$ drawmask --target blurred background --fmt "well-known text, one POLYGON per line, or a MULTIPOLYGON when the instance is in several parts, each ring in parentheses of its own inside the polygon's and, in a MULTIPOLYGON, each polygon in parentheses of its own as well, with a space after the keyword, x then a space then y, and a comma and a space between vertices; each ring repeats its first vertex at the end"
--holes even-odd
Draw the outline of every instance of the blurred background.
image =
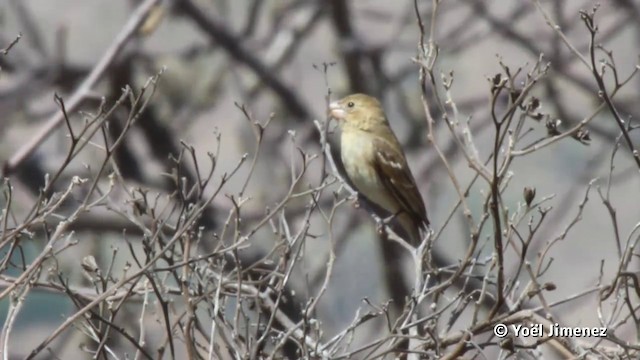
MULTIPOLYGON (((256 128, 251 122, 267 123, 255 166, 243 162, 234 176, 245 181, 229 181, 204 213, 200 225, 215 234, 233 209, 232 193, 250 198, 242 208, 246 229, 286 197, 291 185, 291 166, 301 169, 299 149, 308 155, 323 155, 316 121, 325 124, 327 102, 358 91, 379 97, 402 144, 425 201, 434 231, 441 232, 433 245, 442 266, 458 264, 469 246, 470 232, 449 173, 427 137, 428 125, 421 97, 418 58, 420 36, 415 7, 430 31, 432 22, 433 1, 335 0, 187 0, 159 1, 138 21, 143 27, 127 30, 147 2, 100 0, 6 0, 0 3, 0 48, 7 48, 21 34, 8 52, 0 53, 0 163, 13 188, 9 227, 17 226, 39 200, 46 180, 66 164, 51 191, 63 191, 74 175, 89 178, 102 159, 101 134, 66 166, 70 132, 62 120, 49 130, 46 125, 60 112, 59 95, 67 106, 81 93, 68 118, 78 131, 103 102, 111 107, 127 85, 138 92, 150 78, 162 71, 154 95, 113 156, 105 176, 115 168, 128 187, 146 189, 152 194, 170 194, 176 190, 171 180, 172 169, 187 143, 208 172, 207 152, 217 153, 213 183, 218 183, 222 174, 232 172, 244 156, 256 154, 256 128), (102 62, 105 66, 88 88, 82 88, 102 62), (28 144, 43 133, 35 147, 28 144)), ((480 160, 485 161, 492 152, 495 133, 491 113, 491 80, 507 66, 521 85, 539 60, 550 68, 529 93, 540 100, 540 110, 563 132, 588 118, 589 142, 569 137, 514 160, 501 199, 510 216, 524 207, 523 187, 536 188, 536 201, 549 197, 541 206, 550 209, 541 228, 533 237, 525 260, 534 264, 548 243, 558 238, 546 256, 553 259, 540 281, 557 285, 545 298, 550 304, 590 290, 589 294, 553 308, 558 320, 571 326, 599 326, 601 318, 597 286, 614 281, 627 240, 635 245, 640 218, 640 179, 638 169, 610 111, 600 107, 598 86, 588 66, 590 35, 578 11, 591 11, 595 3, 588 1, 521 1, 441 0, 432 36, 438 48, 436 88, 427 88, 436 141, 464 190, 475 176, 433 99, 451 99, 457 108, 456 121, 469 124, 480 160), (454 80, 448 92, 442 85, 440 75, 454 80), (613 216, 598 191, 610 201, 613 216), (587 185, 595 178, 586 202, 587 185)), ((284 211, 292 232, 312 220, 290 285, 303 301, 315 295, 324 278, 330 247, 337 255, 330 282, 316 309, 325 340, 345 329, 359 311, 372 309, 363 299, 381 306, 389 297, 382 275, 386 266, 373 218, 350 198, 337 210, 331 230, 317 213, 307 219, 308 199, 291 199, 284 211)), ((55 270, 71 283, 91 288, 80 268, 80 260, 91 254, 102 267, 112 263, 118 268, 129 262, 122 230, 133 227, 123 212, 111 211, 119 206, 131 211, 125 190, 116 190, 105 205, 83 214, 72 224, 77 244, 57 256, 55 270)), ((611 53, 620 82, 636 72, 640 39, 640 2, 632 0, 602 1, 595 17, 599 29, 595 41, 611 53)), ((63 292, 32 288, 10 334, 15 358, 23 358, 78 308, 63 292)), ((614 101, 621 118, 634 124, 640 111, 638 78, 633 78, 615 93, 614 101)), ((86 355, 92 343, 71 330, 50 345, 60 359, 86 355)), ((470 187, 467 200, 476 222, 486 213, 485 198, 491 188, 480 179, 470 187)), ((250 259, 266 256, 275 245, 264 228, 242 250, 250 259)), ((546 121, 527 120, 524 144, 550 137, 546 121)), ((296 192, 318 185, 325 169, 318 160, 310 165, 296 192)), ((19 246, 27 266, 40 253, 47 239, 37 236, 19 246)), ((125 106, 112 113, 106 135, 116 140, 129 114, 125 106)), ((486 226, 480 238, 478 258, 492 257, 492 226, 486 226)), ((332 198, 350 196, 337 182, 321 198, 321 206, 331 210, 332 198)), ((510 279, 523 259, 509 248, 505 252, 505 272, 510 279)), ((636 329, 630 323, 617 329, 616 337, 635 342, 636 329)), ((82 199, 82 190, 59 209, 60 218, 82 199)), ((0 300, 0 323, 6 322, 10 298, 0 300)), ((613 68, 604 65, 608 90, 614 91, 613 68)), ((4 277, 19 277, 21 266, 3 267, 4 277)), ((46 279, 54 275, 46 265, 35 278, 46 279)), ((355 344, 365 344, 370 337, 366 332, 356 337, 355 344)), ((596 61, 611 64, 611 59, 599 50, 596 61)), ((161 337, 164 329, 156 324, 149 336, 161 337)), ((630 131, 631 141, 639 148, 640 134, 630 131)), ((195 175, 191 161, 185 176, 193 182, 195 175)), ((329 136, 333 150, 340 146, 335 134, 329 136)), ((380 322, 366 330, 372 335, 382 326, 380 322)), ((3 258, 11 250, 5 243, 3 258)), ((194 253, 208 251, 205 244, 194 253)), ((504 110, 509 100, 500 98, 504 110)), ((204 192, 212 195, 215 184, 204 192)))

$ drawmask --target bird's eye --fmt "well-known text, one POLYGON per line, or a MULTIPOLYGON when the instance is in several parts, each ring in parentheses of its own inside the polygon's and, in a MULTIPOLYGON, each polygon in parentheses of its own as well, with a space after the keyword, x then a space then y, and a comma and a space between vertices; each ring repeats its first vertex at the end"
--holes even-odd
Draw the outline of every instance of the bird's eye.
POLYGON ((347 106, 350 108, 353 108, 355 106, 354 102, 348 102, 347 106))

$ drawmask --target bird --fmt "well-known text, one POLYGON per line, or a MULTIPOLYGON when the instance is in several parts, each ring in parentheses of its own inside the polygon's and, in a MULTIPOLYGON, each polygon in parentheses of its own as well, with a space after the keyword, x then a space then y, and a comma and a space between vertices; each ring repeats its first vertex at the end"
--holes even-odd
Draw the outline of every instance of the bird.
POLYGON ((340 142, 340 155, 348 181, 357 192, 368 201, 391 215, 399 225, 404 234, 406 241, 413 246, 418 246, 422 240, 421 232, 426 231, 429 225, 425 204, 417 186, 415 179, 409 167, 402 147, 391 127, 380 102, 374 97, 365 94, 357 93, 345 97, 329 104, 329 116, 336 120, 341 131, 340 142))

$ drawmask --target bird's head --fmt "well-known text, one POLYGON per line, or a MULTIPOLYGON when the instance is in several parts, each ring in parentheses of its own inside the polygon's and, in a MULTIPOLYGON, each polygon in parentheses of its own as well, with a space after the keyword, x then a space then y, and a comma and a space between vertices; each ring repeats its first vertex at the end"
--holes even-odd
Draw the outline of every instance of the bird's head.
POLYGON ((387 120, 381 105, 377 99, 371 96, 363 94, 352 94, 329 104, 329 113, 332 118, 336 119, 341 127, 347 126, 358 128, 362 130, 366 130, 373 127, 387 124, 387 120))

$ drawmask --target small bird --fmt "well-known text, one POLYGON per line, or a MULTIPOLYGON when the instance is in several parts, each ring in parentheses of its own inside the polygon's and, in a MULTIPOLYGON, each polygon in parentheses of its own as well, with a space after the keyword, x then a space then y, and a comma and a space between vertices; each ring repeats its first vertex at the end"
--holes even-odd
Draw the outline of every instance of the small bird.
POLYGON ((330 104, 329 108, 330 116, 337 120, 341 129, 341 157, 348 179, 359 194, 394 217, 404 232, 407 240, 413 246, 418 246, 422 239, 421 230, 426 230, 429 224, 424 203, 413 176, 408 166, 405 155, 396 136, 390 126, 380 102, 376 98, 363 94, 352 94, 330 104))

